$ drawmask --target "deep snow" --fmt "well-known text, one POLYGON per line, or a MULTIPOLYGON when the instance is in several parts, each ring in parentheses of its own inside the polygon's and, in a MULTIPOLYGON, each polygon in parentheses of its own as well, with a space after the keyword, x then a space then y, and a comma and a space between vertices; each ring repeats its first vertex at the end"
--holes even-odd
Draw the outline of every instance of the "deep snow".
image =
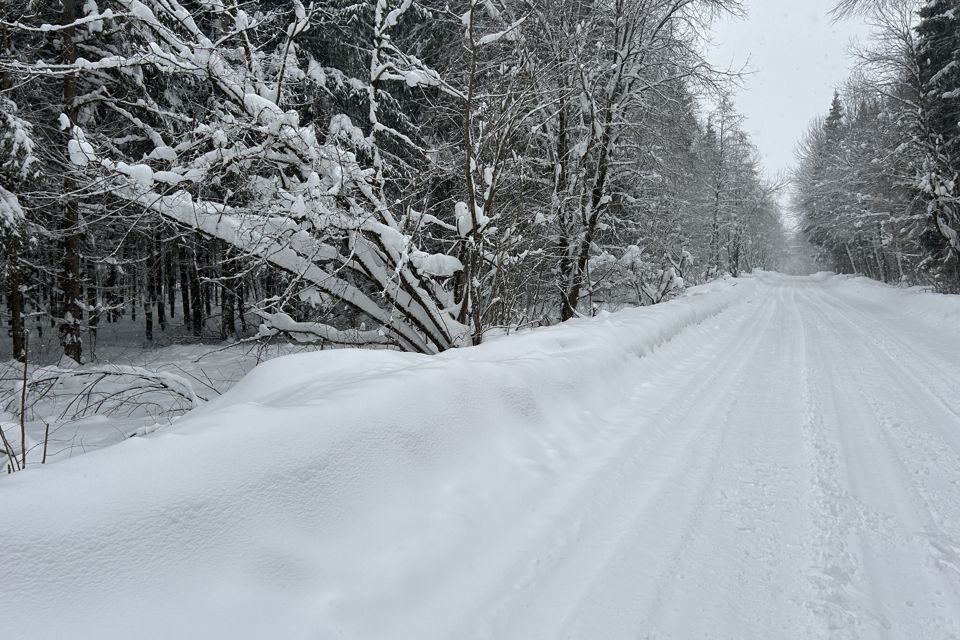
MULTIPOLYGON (((131 335, 141 327, 125 322, 100 330, 118 343, 116 348, 100 348, 97 361, 78 366, 66 357, 55 363, 29 363, 25 428, 29 467, 41 465, 46 437, 48 464, 113 445, 139 433, 162 429, 191 409, 196 402, 215 397, 227 391, 259 363, 274 358, 315 349, 314 347, 289 343, 178 344, 149 349, 131 335)), ((18 457, 20 453, 20 412, 23 371, 21 363, 11 360, 3 361, 0 353, 0 424, 18 457)), ((6 458, 0 454, 0 469, 6 470, 6 458)), ((0 473, 0 484, 8 479, 6 473, 0 473)))
POLYGON ((0 618, 24 638, 495 638, 912 638, 932 640, 960 637, 960 414, 954 404, 960 375, 959 300, 822 274, 804 279, 764 274, 702 287, 671 303, 583 320, 433 357, 387 352, 333 351, 293 356, 264 363, 227 393, 156 433, 0 481, 0 618))

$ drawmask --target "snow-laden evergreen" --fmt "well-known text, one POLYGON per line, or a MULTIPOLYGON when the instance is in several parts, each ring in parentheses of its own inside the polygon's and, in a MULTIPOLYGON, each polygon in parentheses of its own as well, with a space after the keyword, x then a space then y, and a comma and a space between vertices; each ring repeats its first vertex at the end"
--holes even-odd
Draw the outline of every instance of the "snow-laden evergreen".
POLYGON ((808 237, 821 251, 822 262, 838 271, 864 274, 888 282, 925 283, 945 292, 960 292, 960 34, 960 5, 954 0, 911 1, 891 3, 862 3, 860 9, 870 12, 877 38, 859 53, 860 68, 841 93, 836 95, 827 118, 815 121, 800 147, 796 202, 808 237))

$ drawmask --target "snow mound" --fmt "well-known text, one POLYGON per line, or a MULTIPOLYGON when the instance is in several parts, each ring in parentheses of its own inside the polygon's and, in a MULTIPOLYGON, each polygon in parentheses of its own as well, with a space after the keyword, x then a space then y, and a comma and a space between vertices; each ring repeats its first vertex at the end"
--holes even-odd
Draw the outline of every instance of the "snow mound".
POLYGON ((4 560, 0 567, 0 610, 17 625, 20 638, 239 638, 446 638, 475 603, 459 581, 483 583, 484 573, 471 561, 470 546, 510 526, 556 480, 559 470, 602 432, 582 408, 613 405, 638 382, 625 375, 631 365, 687 328, 749 299, 757 283, 748 277, 693 289, 681 299, 655 307, 624 311, 499 339, 479 347, 430 356, 381 351, 328 351, 279 358, 259 366, 228 393, 194 411, 170 427, 55 465, 14 475, 0 484, 0 537, 4 542, 4 560))
POLYGON ((887 309, 894 309, 938 330, 930 333, 937 333, 945 330, 954 335, 960 325, 960 296, 933 294, 920 287, 900 288, 891 286, 863 277, 838 276, 831 279, 830 284, 838 291, 857 300, 887 309))

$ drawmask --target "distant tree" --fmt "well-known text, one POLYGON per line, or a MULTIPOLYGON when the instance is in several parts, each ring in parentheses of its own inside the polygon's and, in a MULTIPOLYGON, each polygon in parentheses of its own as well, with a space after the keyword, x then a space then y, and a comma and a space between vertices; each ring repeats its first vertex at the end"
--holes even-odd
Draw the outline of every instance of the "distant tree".
POLYGON ((837 142, 842 127, 844 123, 845 110, 841 98, 840 92, 835 89, 829 112, 824 123, 824 130, 827 135, 828 142, 837 142))
POLYGON ((958 44, 960 37, 959 6, 955 0, 860 0, 852 0, 838 5, 840 15, 856 12, 866 15, 876 31, 869 47, 858 52, 859 68, 841 96, 836 94, 827 117, 813 125, 800 148, 801 163, 797 173, 797 202, 808 239, 822 250, 828 262, 837 270, 862 273, 878 279, 929 283, 944 291, 960 291, 960 220, 957 187, 959 174, 956 157, 960 96, 958 44))

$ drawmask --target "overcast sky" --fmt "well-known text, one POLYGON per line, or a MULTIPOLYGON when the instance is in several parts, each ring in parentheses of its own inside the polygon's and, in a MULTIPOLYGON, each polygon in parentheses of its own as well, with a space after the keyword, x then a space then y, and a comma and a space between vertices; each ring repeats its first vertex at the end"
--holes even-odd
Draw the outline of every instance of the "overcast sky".
POLYGON ((796 2, 781 0, 746 0, 750 14, 744 21, 725 20, 715 27, 714 62, 725 67, 731 65, 738 68, 748 63, 754 73, 745 79, 746 87, 736 95, 737 108, 747 117, 747 128, 764 157, 767 170, 772 175, 789 170, 793 163, 796 143, 813 117, 828 110, 834 88, 840 85, 848 74, 851 64, 847 51, 852 40, 866 35, 866 27, 858 21, 833 22, 828 14, 836 0, 803 0, 796 2))

